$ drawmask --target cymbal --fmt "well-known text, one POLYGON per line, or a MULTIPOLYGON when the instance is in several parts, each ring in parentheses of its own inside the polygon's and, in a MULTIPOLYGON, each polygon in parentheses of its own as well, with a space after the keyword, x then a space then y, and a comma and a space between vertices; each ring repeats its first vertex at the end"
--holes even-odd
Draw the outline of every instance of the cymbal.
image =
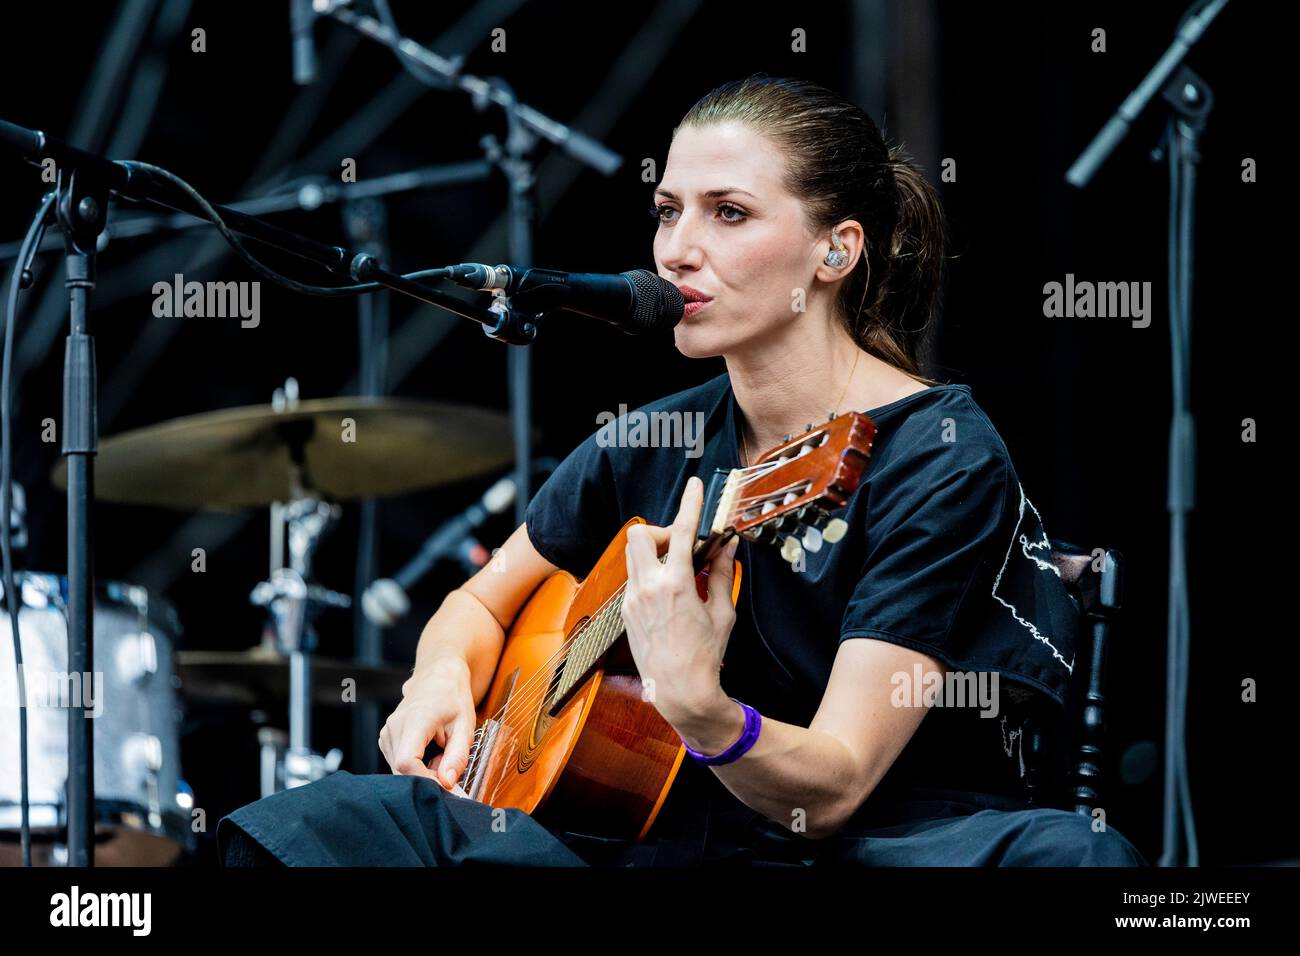
MULTIPOLYGON (((513 460, 510 419, 505 413, 462 404, 387 398, 337 397, 302 401, 290 410, 277 411, 269 405, 247 406, 178 418, 101 440, 96 458, 94 480, 96 499, 183 509, 260 507, 293 499, 293 461, 301 461, 304 491, 333 502, 394 495, 461 480, 499 469, 513 460)), ((61 459, 51 474, 55 486, 66 489, 66 461, 61 459)))
MULTIPOLYGON (((221 701, 244 706, 255 706, 289 701, 289 659, 272 649, 259 646, 249 650, 231 652, 198 650, 176 652, 176 667, 182 695, 191 698, 221 701)), ((402 686, 410 674, 409 670, 390 664, 363 664, 348 660, 311 655, 310 660, 313 704, 322 705, 344 705, 355 703, 399 701, 402 697, 402 686), (344 679, 353 679, 355 693, 344 699, 344 679)))

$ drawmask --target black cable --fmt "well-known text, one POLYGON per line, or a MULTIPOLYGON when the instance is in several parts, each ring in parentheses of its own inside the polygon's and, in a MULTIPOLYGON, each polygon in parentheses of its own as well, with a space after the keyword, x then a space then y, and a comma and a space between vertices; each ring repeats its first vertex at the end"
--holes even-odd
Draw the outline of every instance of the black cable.
POLYGON ((0 372, 0 513, 0 549, 2 553, 4 594, 9 615, 14 651, 19 712, 21 850, 23 867, 31 867, 31 847, 27 742, 27 702, 19 624, 20 595, 16 589, 13 568, 10 528, 12 479, 11 430, 11 370, 18 297, 24 273, 28 270, 45 230, 46 220, 57 196, 53 191, 45 196, 30 226, 15 264, 7 299, 2 368, 0 372))
MULTIPOLYGON (((335 287, 319 286, 302 283, 281 274, 262 263, 249 253, 235 232, 231 230, 213 207, 191 186, 179 177, 169 171, 153 165, 137 161, 124 161, 123 165, 139 169, 167 180, 187 195, 199 208, 241 259, 255 272, 274 283, 295 292, 324 297, 353 295, 389 288, 382 283, 374 282, 335 287)), ((405 279, 446 278, 450 270, 441 268, 418 271, 404 275, 405 279)))

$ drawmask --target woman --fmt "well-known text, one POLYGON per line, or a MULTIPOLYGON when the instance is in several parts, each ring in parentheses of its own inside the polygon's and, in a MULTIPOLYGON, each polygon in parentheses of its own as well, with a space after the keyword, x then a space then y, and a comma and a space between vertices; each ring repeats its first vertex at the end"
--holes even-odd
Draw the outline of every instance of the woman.
POLYGON ((378 741, 394 775, 335 776, 243 808, 221 822, 217 836, 226 862, 641 864, 854 862, 876 865, 994 864, 1145 865, 1126 838, 1075 813, 1030 807, 1023 799, 1023 728, 1028 715, 1059 715, 1073 661, 1075 610, 1045 555, 1046 535, 1014 472, 1004 444, 965 386, 937 384, 919 370, 939 296, 944 238, 937 194, 860 109, 815 84, 760 75, 720 87, 695 104, 675 132, 662 181, 655 190, 656 268, 693 302, 675 331, 676 348, 689 357, 723 356, 727 373, 639 411, 699 413, 705 423, 702 451, 610 447, 610 430, 589 436, 546 482, 498 556, 507 573, 482 572, 447 598, 421 637, 414 673, 378 741), (638 846, 569 831, 552 833, 519 811, 500 812, 447 793, 467 767, 476 705, 488 688, 510 621, 540 581, 559 567, 584 577, 621 526, 634 514, 656 523, 629 532, 623 621, 641 679, 655 682, 654 704, 691 750, 648 839, 638 846), (688 547, 703 499, 699 476, 748 465, 784 437, 846 410, 862 410, 879 428, 863 482, 841 513, 850 530, 838 545, 807 553, 794 568, 769 547, 744 542, 723 552, 710 568, 710 600, 701 602, 693 584, 688 547), (974 678, 979 708, 923 695, 918 689, 946 674, 974 678), (729 601, 733 553, 745 569, 738 605, 729 601), (429 742, 442 749, 426 766, 429 742))

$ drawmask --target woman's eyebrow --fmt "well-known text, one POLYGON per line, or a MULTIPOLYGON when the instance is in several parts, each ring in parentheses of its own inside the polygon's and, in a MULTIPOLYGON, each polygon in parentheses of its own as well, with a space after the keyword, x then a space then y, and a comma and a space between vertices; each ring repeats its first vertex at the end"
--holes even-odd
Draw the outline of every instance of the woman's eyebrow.
MULTIPOLYGON (((740 193, 751 197, 757 199, 758 197, 748 191, 734 187, 715 189, 700 193, 698 194, 705 198, 718 198, 733 193, 740 193)), ((655 190, 655 195, 662 195, 670 199, 677 200, 680 198, 666 189, 660 187, 655 190)))

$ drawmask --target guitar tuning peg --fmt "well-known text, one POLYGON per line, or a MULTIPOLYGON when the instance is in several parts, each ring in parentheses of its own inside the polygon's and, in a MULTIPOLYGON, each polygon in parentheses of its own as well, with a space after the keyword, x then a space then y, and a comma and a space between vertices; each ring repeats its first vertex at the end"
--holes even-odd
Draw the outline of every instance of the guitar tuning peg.
POLYGON ((813 426, 812 423, 807 423, 805 428, 805 432, 807 432, 811 431, 813 426))
POLYGON ((826 543, 835 544, 843 538, 848 529, 848 524, 844 519, 836 517, 826 523, 825 527, 821 529, 822 538, 826 543))
POLYGON ((810 553, 815 553, 819 552, 823 544, 823 534, 818 528, 809 526, 805 528, 801 543, 804 549, 810 553))
POLYGON ((790 441, 793 435, 790 434, 786 434, 783 439, 781 443, 786 443, 790 441))
POLYGON ((781 556, 788 562, 792 564, 796 563, 803 554, 803 549, 798 540, 792 536, 787 536, 782 543, 780 550, 781 556))

